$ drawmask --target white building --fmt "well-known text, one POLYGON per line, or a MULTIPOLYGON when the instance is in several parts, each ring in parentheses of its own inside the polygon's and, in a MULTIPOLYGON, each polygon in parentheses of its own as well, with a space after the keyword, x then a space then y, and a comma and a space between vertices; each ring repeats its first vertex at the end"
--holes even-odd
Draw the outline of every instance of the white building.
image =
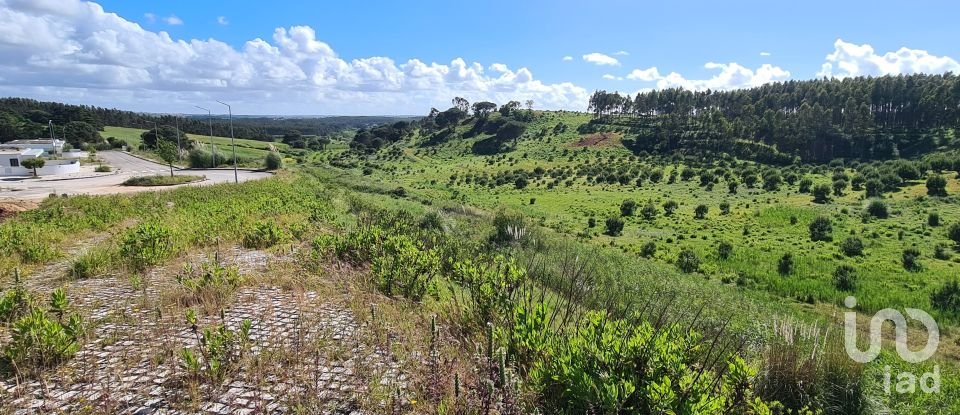
POLYGON ((34 140, 15 140, 4 143, 0 143, 0 147, 19 149, 23 150, 28 149, 40 149, 47 153, 56 155, 62 153, 65 142, 63 140, 53 139, 36 139, 34 140))
MULTIPOLYGON (((32 176, 34 172, 32 169, 28 169, 22 166, 23 161, 29 159, 43 157, 47 151, 43 148, 28 148, 22 149, 11 146, 8 147, 6 142, 0 148, 0 176, 32 176)), ((69 160, 63 159, 47 159, 43 168, 37 168, 36 175, 61 175, 75 173, 79 173, 80 169, 80 162, 76 159, 69 160)), ((33 141, 31 140, 17 140, 20 141, 33 141)), ((62 149, 62 141, 60 145, 62 149)))

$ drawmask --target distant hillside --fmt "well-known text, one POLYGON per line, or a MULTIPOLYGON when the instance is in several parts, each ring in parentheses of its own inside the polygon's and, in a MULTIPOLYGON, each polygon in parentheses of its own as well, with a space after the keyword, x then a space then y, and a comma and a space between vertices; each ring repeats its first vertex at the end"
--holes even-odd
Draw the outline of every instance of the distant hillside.
POLYGON ((823 162, 838 158, 870 160, 917 156, 954 144, 955 131, 960 124, 960 78, 948 73, 943 75, 913 75, 802 81, 769 84, 754 88, 722 92, 712 91, 695 92, 677 88, 641 93, 634 96, 598 91, 590 98, 589 108, 595 119, 582 132, 617 130, 627 134, 624 144, 636 152, 653 152, 658 153, 695 150, 730 153, 739 157, 774 163, 790 163, 795 157, 814 162, 823 162))
MULTIPOLYGON (((58 136, 89 138, 92 134, 88 125, 99 131, 106 126, 115 126, 137 128, 153 128, 153 123, 173 126, 177 124, 187 133, 206 135, 210 133, 209 121, 206 116, 187 116, 176 120, 173 115, 151 114, 81 105, 74 105, 20 98, 1 98, 0 103, 0 143, 14 139, 44 137, 49 136, 48 122, 53 121, 58 136)), ((233 121, 234 133, 237 138, 273 141, 274 136, 286 134, 294 129, 306 135, 329 135, 340 131, 371 127, 400 120, 410 120, 412 117, 366 116, 343 116, 294 118, 251 116, 236 116, 233 121)), ((214 136, 230 136, 230 130, 226 117, 218 117, 214 119, 212 127, 214 136)))

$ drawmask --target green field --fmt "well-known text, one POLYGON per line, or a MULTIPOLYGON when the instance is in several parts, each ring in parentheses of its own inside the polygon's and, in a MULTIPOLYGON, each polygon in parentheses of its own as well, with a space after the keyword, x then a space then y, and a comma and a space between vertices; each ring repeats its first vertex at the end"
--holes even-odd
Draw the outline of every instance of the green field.
MULTIPOLYGON (((284 143, 276 142, 270 143, 262 141, 242 139, 235 139, 236 153, 239 163, 248 166, 261 166, 264 158, 270 150, 271 146, 281 152, 289 151, 290 147, 284 143)), ((104 138, 113 137, 126 141, 132 151, 137 151, 141 143, 140 135, 148 130, 132 128, 107 126, 101 134, 104 138)), ((231 138, 215 136, 212 139, 212 144, 218 153, 232 157, 231 138)), ((204 148, 210 147, 211 138, 207 136, 202 136, 194 134, 186 134, 187 138, 196 142, 204 148)))
MULTIPOLYGON (((436 146, 424 145, 420 137, 409 138, 392 149, 353 161, 371 170, 374 181, 392 183, 434 200, 449 200, 493 210, 505 208, 520 213, 550 229, 639 257, 642 245, 653 241, 657 249, 651 260, 673 264, 681 248, 696 251, 701 259, 700 272, 715 285, 733 285, 769 292, 804 309, 820 304, 837 305, 850 293, 834 287, 833 272, 840 264, 854 265, 860 278, 856 294, 862 311, 868 313, 887 307, 914 307, 933 311, 940 320, 957 321, 957 315, 932 309, 930 293, 958 275, 960 256, 952 254, 950 260, 932 257, 937 245, 952 245, 945 232, 948 225, 960 222, 960 212, 955 207, 956 197, 927 197, 923 180, 908 181, 884 197, 891 213, 889 218, 863 218, 867 202, 863 192, 846 188, 842 196, 833 196, 828 203, 814 203, 812 195, 799 193, 796 186, 783 183, 777 191, 739 186, 736 194, 730 194, 725 181, 719 177, 711 190, 701 186, 697 176, 667 184, 671 172, 684 170, 686 161, 634 156, 613 138, 588 145, 581 144, 589 136, 576 133, 576 127, 591 119, 587 114, 544 112, 531 124, 513 152, 479 157, 470 153, 471 144, 486 137, 455 139, 436 146), (554 171, 579 169, 595 165, 598 170, 634 172, 628 184, 587 182, 586 177, 572 173, 562 181, 549 176, 554 171), (605 218, 620 215, 619 206, 626 198, 637 202, 637 213, 626 218, 622 236, 603 235, 605 218), (820 215, 831 217, 833 225, 832 242, 811 242, 807 224, 820 215), (518 190, 512 180, 500 185, 478 185, 475 178, 511 174, 519 170, 530 180, 526 187, 518 190), (915 246, 921 253, 922 270, 907 273, 901 264, 902 250, 915 246), (850 236, 859 238, 865 247, 863 256, 845 257, 838 246, 850 236), (662 170, 664 178, 655 184, 648 180, 635 184, 636 170, 662 170), (792 253, 795 267, 786 276, 778 272, 778 261, 786 253, 792 253), (530 132, 552 129, 559 122, 571 127, 564 133, 534 138, 530 132), (733 251, 727 259, 718 258, 717 249, 720 242, 732 243, 733 251), (655 218, 643 219, 639 210, 649 203, 657 208, 655 218), (679 205, 673 216, 665 216, 662 205, 670 199, 679 205), (694 208, 702 203, 709 209, 705 219, 694 218, 694 208), (939 212, 941 226, 926 225, 929 212, 939 212), (729 213, 721 214, 719 205, 729 203, 729 213), (591 217, 597 221, 594 229, 587 226, 591 217)), ((810 166, 785 168, 782 172, 793 171, 817 184, 831 182, 832 168, 810 166)), ((960 193, 960 183, 953 174, 946 174, 949 195, 960 193)), ((469 129, 467 125, 457 128, 460 134, 469 129)))

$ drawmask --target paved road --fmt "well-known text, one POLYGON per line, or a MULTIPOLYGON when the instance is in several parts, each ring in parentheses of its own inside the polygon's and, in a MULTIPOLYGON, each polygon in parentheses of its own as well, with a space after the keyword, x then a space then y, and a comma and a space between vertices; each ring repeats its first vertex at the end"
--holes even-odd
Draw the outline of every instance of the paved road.
MULTIPOLYGON (((125 153, 114 151, 98 152, 98 157, 115 170, 110 173, 102 173, 85 177, 60 180, 56 177, 46 176, 38 178, 0 178, 0 199, 18 199, 22 200, 41 199, 52 193, 63 194, 106 194, 168 189, 171 187, 135 187, 119 186, 122 182, 131 177, 161 174, 170 174, 168 166, 135 157, 125 153)), ((179 170, 175 168, 174 175, 195 175, 206 176, 207 180, 187 185, 199 185, 230 182, 234 182, 234 173, 232 169, 197 170, 179 170)), ((271 173, 243 170, 238 170, 238 177, 240 181, 254 180, 271 176, 271 173)))

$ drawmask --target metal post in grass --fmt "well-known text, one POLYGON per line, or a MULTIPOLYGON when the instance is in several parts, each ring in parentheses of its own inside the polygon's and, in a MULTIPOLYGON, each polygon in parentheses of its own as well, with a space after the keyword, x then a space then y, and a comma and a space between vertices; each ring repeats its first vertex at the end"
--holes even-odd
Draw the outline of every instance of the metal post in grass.
POLYGON ((216 168, 216 155, 215 148, 213 142, 212 116, 212 112, 208 109, 199 106, 193 105, 195 107, 208 112, 209 137, 209 141, 211 149, 212 163, 211 168, 216 168))
POLYGON ((180 135, 179 122, 179 115, 175 115, 176 134, 177 136, 177 156, 178 160, 182 160, 182 156, 181 155, 182 151, 180 135))
POLYGON ((236 151, 234 135, 233 127, 232 122, 232 109, 230 105, 218 100, 217 102, 224 105, 228 108, 228 112, 230 129, 231 143, 233 155, 233 159, 235 178, 235 183, 239 183, 238 177, 236 151))

